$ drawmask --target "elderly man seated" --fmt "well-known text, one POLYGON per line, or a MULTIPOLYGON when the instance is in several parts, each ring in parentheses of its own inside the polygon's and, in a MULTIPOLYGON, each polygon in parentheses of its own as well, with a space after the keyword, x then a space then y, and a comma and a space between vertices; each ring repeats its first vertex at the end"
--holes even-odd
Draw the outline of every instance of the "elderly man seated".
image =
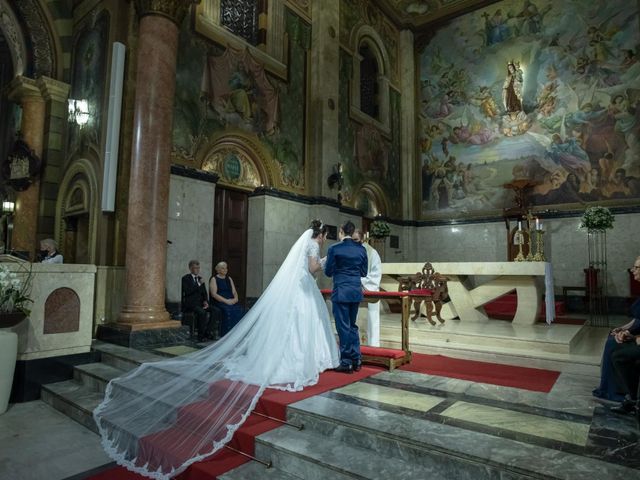
POLYGON ((183 313, 193 313, 196 317, 196 322, 198 334, 198 341, 204 341, 208 339, 213 339, 210 324, 209 316, 207 311, 209 307, 207 290, 205 284, 200 276, 200 262, 192 259, 189 263, 189 268, 190 272, 182 277, 182 309, 183 313))

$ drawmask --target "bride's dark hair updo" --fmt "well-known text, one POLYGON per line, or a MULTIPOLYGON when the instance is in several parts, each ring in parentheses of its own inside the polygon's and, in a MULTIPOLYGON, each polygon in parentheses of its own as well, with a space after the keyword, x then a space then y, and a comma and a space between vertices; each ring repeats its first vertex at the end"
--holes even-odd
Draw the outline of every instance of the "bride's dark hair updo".
POLYGON ((320 235, 325 234, 327 231, 327 227, 321 220, 317 219, 313 220, 312 221, 310 227, 312 230, 312 238, 316 238, 320 235))

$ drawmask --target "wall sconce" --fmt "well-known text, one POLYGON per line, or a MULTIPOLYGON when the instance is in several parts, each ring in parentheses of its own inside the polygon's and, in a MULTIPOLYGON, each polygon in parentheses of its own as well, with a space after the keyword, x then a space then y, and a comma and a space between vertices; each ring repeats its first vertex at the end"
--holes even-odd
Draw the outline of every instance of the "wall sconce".
POLYGON ((2 213, 7 214, 11 214, 14 212, 15 208, 15 203, 11 201, 6 200, 2 202, 2 213))
POLYGON ((12 201, 7 199, 2 201, 2 215, 0 218, 0 253, 4 253, 11 252, 11 243, 13 227, 13 215, 15 208, 15 203, 12 201))
POLYGON ((68 102, 69 121, 77 124, 81 128, 87 124, 90 119, 89 106, 87 100, 79 100, 69 99, 68 102))

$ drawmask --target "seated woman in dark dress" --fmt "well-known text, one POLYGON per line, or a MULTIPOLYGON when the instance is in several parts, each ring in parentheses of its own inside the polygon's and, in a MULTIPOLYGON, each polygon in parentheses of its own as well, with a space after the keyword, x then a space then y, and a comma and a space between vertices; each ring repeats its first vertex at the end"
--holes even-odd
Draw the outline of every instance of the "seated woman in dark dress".
MULTIPOLYGON (((630 340, 628 333, 635 336, 640 335, 640 299, 637 299, 631 306, 630 313, 632 318, 630 322, 620 327, 613 329, 605 344, 601 365, 601 379, 600 386, 593 390, 593 395, 599 398, 615 401, 623 402, 624 397, 618 384, 616 376, 613 368, 612 357, 613 352, 623 343, 630 340)), ((636 258, 632 272, 636 281, 640 281, 640 256, 636 258)))
POLYGON ((216 274, 211 277, 209 286, 210 298, 210 303, 213 307, 222 310, 222 317, 220 327, 220 336, 222 337, 232 329, 240 320, 244 314, 244 310, 238 303, 238 295, 233 280, 227 275, 228 267, 226 262, 219 262, 215 268, 216 274))

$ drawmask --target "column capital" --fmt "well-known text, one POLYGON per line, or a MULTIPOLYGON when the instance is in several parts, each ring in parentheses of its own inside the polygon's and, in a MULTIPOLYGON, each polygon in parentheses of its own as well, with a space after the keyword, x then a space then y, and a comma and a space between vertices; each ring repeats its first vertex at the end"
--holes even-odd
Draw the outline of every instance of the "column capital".
POLYGON ((67 102, 70 89, 70 84, 53 79, 49 77, 42 76, 37 79, 36 82, 42 93, 43 98, 47 101, 67 102))
POLYGON ((201 0, 136 0, 134 1, 139 17, 141 18, 148 15, 158 15, 166 17, 180 27, 185 16, 192 4, 199 4, 201 0))
POLYGON ((6 87, 7 94, 7 98, 17 104, 22 104, 26 101, 44 101, 41 90, 36 80, 19 75, 14 78, 6 87))

